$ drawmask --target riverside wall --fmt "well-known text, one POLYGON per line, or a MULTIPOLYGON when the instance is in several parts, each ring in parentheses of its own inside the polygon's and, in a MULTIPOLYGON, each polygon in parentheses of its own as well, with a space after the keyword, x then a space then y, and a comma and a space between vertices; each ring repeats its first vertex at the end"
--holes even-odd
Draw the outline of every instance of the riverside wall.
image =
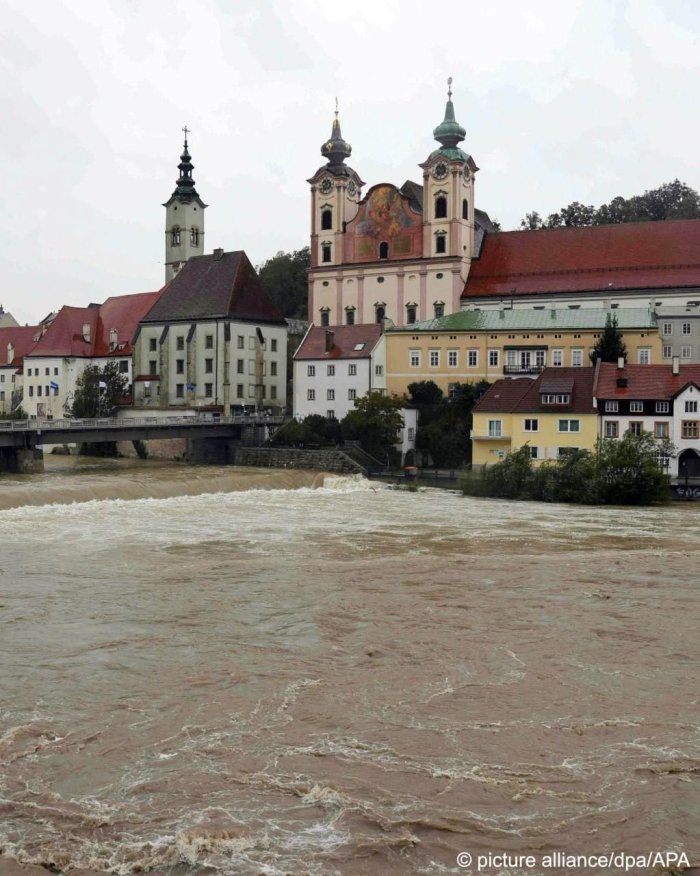
POLYGON ((332 449, 323 449, 313 450, 290 448, 269 448, 237 447, 235 453, 234 464, 242 466, 288 468, 309 469, 346 474, 351 473, 364 473, 364 469, 357 463, 342 452, 332 449))

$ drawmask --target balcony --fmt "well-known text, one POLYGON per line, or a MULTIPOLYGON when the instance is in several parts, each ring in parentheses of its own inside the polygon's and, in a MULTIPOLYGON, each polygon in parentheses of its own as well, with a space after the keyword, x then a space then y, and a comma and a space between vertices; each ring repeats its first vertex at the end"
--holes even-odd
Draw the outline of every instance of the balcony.
POLYGON ((504 375, 535 376, 541 373, 545 366, 541 366, 533 365, 535 366, 504 365, 503 370, 504 375))
POLYGON ((492 434, 482 431, 472 431, 470 436, 472 440, 495 441, 511 441, 511 435, 503 432, 496 434, 492 434))

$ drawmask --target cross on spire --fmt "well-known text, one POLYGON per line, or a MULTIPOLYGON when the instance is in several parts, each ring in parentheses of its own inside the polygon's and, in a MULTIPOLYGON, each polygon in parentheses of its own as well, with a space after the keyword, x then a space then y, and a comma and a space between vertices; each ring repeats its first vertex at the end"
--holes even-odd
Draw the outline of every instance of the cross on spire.
POLYGON ((182 129, 185 135, 185 145, 187 145, 187 136, 190 131, 190 129, 185 125, 182 129))
POLYGON ((450 76, 447 81, 448 81, 448 99, 452 100, 451 99, 452 95, 452 91, 451 86, 452 86, 453 78, 450 76))

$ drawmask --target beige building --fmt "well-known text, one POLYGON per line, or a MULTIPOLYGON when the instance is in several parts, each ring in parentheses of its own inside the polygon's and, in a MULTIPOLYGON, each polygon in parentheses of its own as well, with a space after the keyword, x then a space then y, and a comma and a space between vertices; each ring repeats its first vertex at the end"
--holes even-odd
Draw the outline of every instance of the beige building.
POLYGON ((407 181, 400 187, 387 183, 376 184, 362 197, 363 180, 346 162, 352 147, 343 139, 336 111, 330 139, 320 149, 327 161, 308 181, 311 185, 311 266, 309 274, 309 321, 321 326, 380 322, 386 318, 398 326, 458 311, 469 267, 486 229, 493 228, 487 216, 474 208, 474 180, 478 169, 472 157, 459 148, 466 130, 456 122, 450 89, 443 122, 432 132, 439 145, 420 166, 423 184, 407 181))
POLYGON ((534 377, 545 368, 586 367, 591 365, 589 354, 604 330, 607 313, 616 315, 626 345, 630 363, 649 364, 661 362, 661 344, 654 313, 644 308, 629 308, 607 311, 597 308, 574 310, 551 307, 545 311, 523 310, 463 311, 410 326, 388 328, 386 332, 387 392, 396 395, 406 394, 409 383, 432 380, 448 395, 453 384, 492 381, 505 377, 534 377))

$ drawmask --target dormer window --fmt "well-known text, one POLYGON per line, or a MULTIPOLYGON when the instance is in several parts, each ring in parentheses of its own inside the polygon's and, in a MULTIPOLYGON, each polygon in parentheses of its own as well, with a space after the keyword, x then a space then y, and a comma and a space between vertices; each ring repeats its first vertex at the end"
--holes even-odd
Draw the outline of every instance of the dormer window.
POLYGON ((435 218, 438 219, 443 218, 447 218, 447 200, 445 196, 440 196, 435 199, 435 218))
POLYGON ((543 393, 541 396, 541 401, 542 405, 566 405, 570 404, 571 397, 570 394, 553 394, 543 393))
POLYGON ((176 225, 177 226, 173 226, 171 233, 171 246, 180 246, 180 241, 181 231, 180 227, 176 225))
POLYGON ((332 210, 329 208, 325 208, 327 209, 322 210, 321 217, 321 230, 332 230, 332 210))
POLYGON ((190 233, 190 237, 191 245, 197 247, 199 244, 199 229, 196 227, 192 227, 190 233))
POLYGON ((388 251, 389 249, 388 242, 380 242, 379 251, 379 260, 388 259, 388 251))

